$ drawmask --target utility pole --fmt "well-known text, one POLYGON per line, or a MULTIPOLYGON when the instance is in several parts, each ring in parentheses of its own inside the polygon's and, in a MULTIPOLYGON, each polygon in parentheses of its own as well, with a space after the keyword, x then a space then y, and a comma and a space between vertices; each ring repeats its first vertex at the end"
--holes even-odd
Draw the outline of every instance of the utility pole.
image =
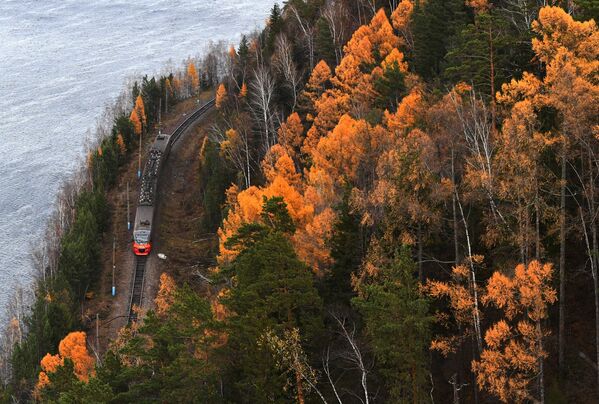
POLYGON ((116 294, 115 278, 116 260, 116 235, 113 235, 113 247, 112 268, 112 296, 114 297, 116 294))
POLYGON ((160 127, 161 121, 161 116, 162 108, 161 106, 162 102, 162 98, 160 98, 159 101, 158 118, 158 123, 160 127))
POLYGON ((96 352, 99 358, 99 313, 96 313, 96 352))
POLYGON ((139 150, 138 169, 138 179, 141 178, 141 159, 142 149, 143 133, 143 129, 140 134, 139 145, 139 150))
POLYGON ((169 87, 165 86, 165 113, 168 113, 168 88, 169 87))
POLYGON ((130 212, 129 193, 129 180, 127 183, 127 196, 126 194, 127 200, 127 229, 128 231, 131 230, 130 212))

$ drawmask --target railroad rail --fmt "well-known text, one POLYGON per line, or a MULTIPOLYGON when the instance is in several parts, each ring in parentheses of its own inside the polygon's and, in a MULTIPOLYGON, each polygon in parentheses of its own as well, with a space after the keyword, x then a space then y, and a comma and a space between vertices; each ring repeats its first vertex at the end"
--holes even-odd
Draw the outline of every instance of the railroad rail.
MULTIPOLYGON (((129 304, 128 317, 128 324, 137 320, 137 313, 135 309, 137 307, 141 307, 143 300, 143 292, 145 280, 145 273, 148 256, 135 255, 135 260, 134 271, 131 283, 130 291, 131 291, 129 304)), ((175 144, 184 132, 215 105, 215 100, 212 99, 192 112, 186 119, 175 128, 171 136, 171 146, 175 144)))

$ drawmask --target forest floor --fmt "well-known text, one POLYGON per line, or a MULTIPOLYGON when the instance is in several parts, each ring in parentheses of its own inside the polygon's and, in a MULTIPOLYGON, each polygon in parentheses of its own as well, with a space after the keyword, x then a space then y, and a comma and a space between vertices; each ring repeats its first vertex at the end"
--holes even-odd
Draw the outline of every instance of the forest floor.
MULTIPOLYGON (((155 219, 156 229, 153 236, 153 249, 146 265, 142 306, 142 311, 152 309, 161 273, 166 272, 178 278, 200 263, 203 256, 213 256, 214 237, 198 237, 198 219, 202 214, 198 164, 199 150, 213 118, 211 111, 196 125, 189 128, 174 145, 161 175, 157 210, 155 219), (166 254, 167 260, 159 260, 156 253, 166 254)), ((135 260, 131 245, 131 239, 139 188, 137 177, 138 154, 135 150, 130 156, 130 160, 122 167, 116 184, 107 196, 111 214, 108 228, 103 237, 101 256, 102 265, 100 279, 83 305, 82 313, 85 325, 88 329, 88 343, 95 352, 99 346, 99 357, 106 351, 110 342, 127 323, 132 278, 135 260), (131 230, 127 230, 127 183, 129 183, 129 199, 131 230), (112 297, 113 273, 113 240, 116 247, 114 255, 115 259, 114 284, 116 288, 116 296, 112 297)), ((187 100, 176 105, 169 113, 164 115, 160 129, 165 133, 170 133, 197 105, 197 100, 187 100)), ((157 126, 144 140, 142 156, 146 156, 150 146, 158 132, 157 126)), ((201 96, 202 102, 208 101, 212 94, 206 93, 201 96)), ((185 275, 186 281, 194 277, 185 275)))

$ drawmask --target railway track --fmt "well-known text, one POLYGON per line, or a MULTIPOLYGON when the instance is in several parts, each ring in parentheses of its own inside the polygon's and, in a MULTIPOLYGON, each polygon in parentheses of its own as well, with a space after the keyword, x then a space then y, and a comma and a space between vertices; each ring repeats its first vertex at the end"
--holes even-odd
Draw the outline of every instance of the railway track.
MULTIPOLYGON (((135 307, 141 307, 143 300, 143 293, 145 277, 146 266, 149 256, 135 256, 135 261, 134 272, 131 284, 131 290, 128 314, 128 324, 137 320, 137 315, 135 307)), ((212 99, 191 113, 172 133, 172 145, 176 143, 183 133, 215 105, 215 100, 212 99)))
POLYGON ((129 307, 129 313, 128 322, 130 323, 137 320, 137 314, 134 307, 141 307, 141 304, 143 296, 143 291, 145 275, 145 269, 148 256, 136 256, 135 263, 135 270, 134 274, 129 307))

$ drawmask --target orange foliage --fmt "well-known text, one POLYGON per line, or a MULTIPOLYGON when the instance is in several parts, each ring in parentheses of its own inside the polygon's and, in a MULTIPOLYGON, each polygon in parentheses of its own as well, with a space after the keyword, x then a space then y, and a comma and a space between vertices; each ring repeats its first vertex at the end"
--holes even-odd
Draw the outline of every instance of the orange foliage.
POLYGON ((215 102, 218 109, 222 108, 223 105, 226 100, 227 95, 227 91, 223 83, 221 83, 218 88, 216 94, 216 100, 215 102))
POLYGON ((134 128, 134 132, 138 135, 141 135, 142 131, 142 125, 136 109, 134 108, 131 113, 129 118, 132 123, 134 128))
POLYGON ((473 361, 473 369, 477 376, 477 382, 481 388, 486 388, 503 402, 515 402, 534 401, 531 385, 539 374, 541 363, 547 354, 543 348, 542 340, 547 333, 541 328, 541 321, 548 316, 548 306, 557 300, 557 293, 551 286, 553 268, 551 264, 542 264, 536 260, 527 265, 521 264, 517 266, 512 278, 496 271, 488 281, 486 293, 481 300, 486 304, 491 304, 503 311, 505 319, 499 321, 487 330, 485 337, 486 347, 482 353, 479 361, 473 361))
POLYGON ((154 301, 156 305, 156 310, 157 314, 162 315, 166 314, 168 310, 174 302, 175 296, 174 296, 177 289, 175 282, 170 276, 165 273, 161 273, 160 280, 159 289, 157 293, 156 297, 154 301))
POLYGON ((35 389, 35 393, 38 397, 41 390, 50 383, 48 373, 52 373, 56 371, 58 367, 64 365, 64 359, 68 358, 73 362, 75 375, 79 380, 87 382, 90 376, 95 375, 95 361, 89 354, 87 350, 86 339, 86 332, 70 332, 59 344, 59 354, 55 355, 46 354, 42 359, 40 363, 42 369, 39 375, 37 384, 35 389))
POLYGON ((350 97, 347 95, 335 95, 325 92, 321 98, 315 102, 315 108, 317 113, 312 126, 308 131, 301 151, 307 155, 311 154, 321 137, 325 135, 329 130, 333 129, 343 114, 349 109, 350 97))
POLYGON ((278 131, 278 143, 285 148, 286 152, 293 160, 299 160, 300 150, 304 140, 304 128, 302 124, 300 116, 295 112, 289 115, 285 123, 282 123, 278 131))
POLYGON ((199 84, 199 78, 195 65, 192 61, 190 61, 187 67, 187 76, 189 80, 191 91, 193 94, 197 91, 199 84))
POLYGON ((245 98, 247 96, 248 90, 247 86, 245 82, 243 82, 240 91, 239 96, 243 98, 245 98))
POLYGON ((450 353, 455 352, 461 341, 472 335, 472 330, 470 326, 475 308, 475 304, 474 298, 469 286, 469 269, 464 265, 460 265, 453 268, 451 281, 447 282, 435 281, 428 281, 423 289, 432 297, 437 299, 444 298, 448 299, 449 306, 454 317, 457 323, 466 326, 464 334, 457 337, 438 337, 431 342, 431 349, 437 350, 442 354, 446 356, 450 353))
POLYGON ((396 65, 402 73, 407 73, 408 69, 407 63, 404 61, 404 57, 403 53, 396 48, 394 48, 384 60, 381 64, 382 70, 386 70, 396 65))
POLYGON ((414 126, 418 117, 423 114, 425 110, 420 88, 414 88, 410 93, 403 98, 398 106, 397 111, 392 114, 386 111, 385 114, 385 122, 388 129, 398 135, 405 134, 406 131, 414 126))
POLYGON ((485 13, 490 7, 490 3, 489 5, 488 0, 465 0, 465 4, 472 8, 475 12, 475 13, 480 14, 485 13))
POLYGON ((391 19, 393 27, 400 32, 405 32, 409 25, 413 11, 414 7, 412 0, 402 0, 398 5, 391 15, 391 19))
POLYGON ((324 92, 327 84, 331 78, 332 74, 331 70, 327 63, 322 59, 314 68, 302 93, 302 99, 306 100, 307 105, 305 107, 308 111, 312 112, 314 105, 324 92))
POLYGON ((135 102, 134 109, 136 110, 138 118, 139 118, 142 125, 145 126, 147 123, 147 119, 145 111, 144 101, 140 93, 140 95, 138 95, 135 102))
POLYGON ((285 149, 279 144, 275 144, 266 154, 261 164, 264 175, 268 183, 272 184, 278 176, 284 177, 291 186, 300 186, 300 175, 296 171, 293 161, 289 156, 285 149))

